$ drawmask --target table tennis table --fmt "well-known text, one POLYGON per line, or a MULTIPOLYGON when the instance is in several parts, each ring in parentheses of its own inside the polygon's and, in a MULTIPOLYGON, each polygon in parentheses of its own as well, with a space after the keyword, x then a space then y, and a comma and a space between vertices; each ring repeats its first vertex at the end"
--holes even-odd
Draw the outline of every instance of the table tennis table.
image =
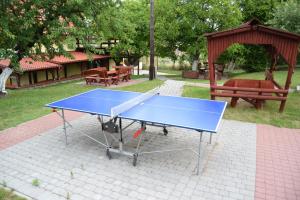
MULTIPOLYGON (((133 165, 136 165, 138 156, 143 154, 139 148, 147 125, 162 127, 165 136, 168 134, 167 127, 177 127, 192 130, 199 132, 199 141, 198 150, 193 152, 197 154, 198 159, 197 166, 197 174, 199 174, 201 146, 202 136, 203 132, 210 133, 210 142, 212 134, 217 132, 219 126, 226 107, 226 102, 183 97, 165 96, 159 94, 159 87, 145 93, 102 89, 96 89, 70 97, 47 104, 46 106, 54 109, 59 116, 63 119, 63 129, 65 136, 66 144, 68 144, 67 127, 73 126, 66 120, 64 110, 76 111, 96 115, 98 120, 101 124, 101 131, 104 136, 105 141, 98 140, 86 133, 82 132, 87 137, 100 144, 106 148, 106 155, 110 160, 112 157, 111 152, 131 157, 133 158, 133 165), (125 151, 122 146, 126 144, 123 139, 123 131, 134 123, 140 123, 140 128, 133 134, 133 138, 138 139, 137 145, 135 151, 125 151), (119 138, 114 138, 118 143, 118 147, 114 149, 108 141, 108 133, 117 133, 119 138), (123 128, 122 120, 131 121, 123 128), (108 118, 105 122, 103 117, 108 118), (61 112, 56 111, 61 109, 61 112)), ((186 148, 176 150, 186 150, 186 148)))

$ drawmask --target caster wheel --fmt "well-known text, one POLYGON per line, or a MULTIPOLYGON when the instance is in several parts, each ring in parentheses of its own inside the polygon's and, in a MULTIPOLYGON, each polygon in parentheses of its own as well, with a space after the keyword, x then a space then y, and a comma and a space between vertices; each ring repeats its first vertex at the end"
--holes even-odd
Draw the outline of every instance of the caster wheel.
POLYGON ((106 156, 108 157, 109 161, 112 157, 110 152, 109 149, 106 149, 106 156))
POLYGON ((163 131, 165 136, 169 135, 168 134, 168 131, 164 126, 163 131))
POLYGON ((139 155, 135 154, 133 156, 133 166, 136 166, 137 162, 137 158, 138 156, 139 155))

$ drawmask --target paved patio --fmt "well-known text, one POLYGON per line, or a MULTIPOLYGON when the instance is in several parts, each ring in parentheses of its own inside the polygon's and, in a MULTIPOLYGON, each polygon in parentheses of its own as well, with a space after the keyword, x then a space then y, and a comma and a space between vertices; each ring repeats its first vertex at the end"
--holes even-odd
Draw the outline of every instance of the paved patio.
MULTIPOLYGON (((256 152, 255 125, 229 121, 224 121, 219 134, 215 136, 212 145, 207 145, 208 134, 203 142, 203 157, 201 164, 203 168, 200 176, 195 176, 196 156, 190 151, 144 155, 139 158, 137 167, 132 167, 132 159, 114 154, 112 160, 107 159, 103 148, 96 143, 81 135, 81 131, 87 132, 103 141, 104 140, 99 133, 99 125, 94 116, 86 115, 73 121, 74 129, 70 129, 70 144, 65 146, 64 137, 60 126, 23 142, 0 151, 0 180, 4 180, 8 186, 35 199, 66 199, 68 195, 73 199, 225 199, 253 199, 255 187, 255 158, 256 152), (39 187, 32 186, 32 181, 37 178, 40 183, 39 187), (243 134, 239 133, 243 130, 243 134)), ((164 136, 160 128, 147 127, 147 141, 143 147, 146 150, 157 150, 165 148, 183 147, 185 146, 197 148, 197 144, 199 136, 197 132, 191 133, 185 130, 170 127, 168 137, 164 136)), ((130 133, 134 132, 134 127, 126 131, 130 133)), ((136 141, 128 145, 133 146, 136 141)))
MULTIPOLYGON (((114 154, 110 161, 105 155, 104 148, 81 134, 81 132, 89 133, 100 140, 105 140, 100 133, 100 126, 95 116, 68 112, 67 118, 72 122, 74 128, 69 130, 69 144, 65 146, 62 124, 57 115, 53 113, 43 117, 0 132, 0 183, 4 182, 10 187, 34 199, 48 200, 65 199, 142 199, 258 199, 300 199, 300 130, 287 129, 228 120, 223 120, 218 133, 214 135, 212 144, 208 144, 209 135, 206 133, 202 143, 201 172, 199 176, 195 175, 196 165, 196 155, 189 151, 185 151, 143 155, 139 157, 137 167, 132 167, 132 159, 114 154), (37 187, 31 183, 36 179, 41 184, 37 187)), ((196 149, 199 139, 199 133, 177 128, 169 128, 169 136, 163 136, 161 128, 153 127, 147 127, 147 133, 142 148, 146 150, 156 150, 180 147, 192 147, 196 149)), ((183 85, 177 82, 167 81, 161 89, 165 95, 180 95, 183 85)), ((138 127, 137 125, 126 130, 130 138, 138 127)), ((127 148, 132 148, 137 141, 130 142, 127 148)))

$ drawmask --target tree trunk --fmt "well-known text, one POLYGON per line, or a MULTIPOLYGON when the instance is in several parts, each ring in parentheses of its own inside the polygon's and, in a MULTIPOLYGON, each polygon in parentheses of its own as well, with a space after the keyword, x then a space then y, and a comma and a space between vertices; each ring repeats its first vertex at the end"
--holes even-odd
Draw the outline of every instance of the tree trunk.
POLYGON ((193 71, 197 71, 199 62, 199 59, 195 57, 193 61, 192 68, 193 71))
POLYGON ((149 80, 151 80, 155 79, 155 75, 154 58, 155 54, 154 49, 154 0, 150 0, 150 59, 149 76, 149 80))
POLYGON ((172 69, 175 69, 175 66, 176 60, 173 60, 172 69))
POLYGON ((7 91, 5 90, 6 82, 10 75, 11 75, 13 71, 14 70, 8 67, 6 67, 6 69, 5 67, 0 75, 0 93, 5 94, 7 94, 7 91))
POLYGON ((235 66, 235 60, 231 60, 229 63, 227 68, 229 72, 232 72, 234 70, 235 66))

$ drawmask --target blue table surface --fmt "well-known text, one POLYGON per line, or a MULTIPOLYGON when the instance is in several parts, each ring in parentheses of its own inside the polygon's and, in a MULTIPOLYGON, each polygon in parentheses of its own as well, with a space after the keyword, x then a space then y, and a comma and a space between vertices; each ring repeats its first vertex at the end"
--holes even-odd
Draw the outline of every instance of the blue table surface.
MULTIPOLYGON (((197 130, 201 131, 216 132, 223 115, 226 106, 226 102, 191 98, 156 95, 149 99, 124 112, 118 116, 122 118, 142 121, 156 123, 173 126, 197 130)), ((52 108, 57 108, 82 112, 101 115, 110 116, 111 108, 140 95, 142 93, 133 92, 110 90, 101 89, 91 90, 91 91, 74 96, 45 105, 52 108)))

